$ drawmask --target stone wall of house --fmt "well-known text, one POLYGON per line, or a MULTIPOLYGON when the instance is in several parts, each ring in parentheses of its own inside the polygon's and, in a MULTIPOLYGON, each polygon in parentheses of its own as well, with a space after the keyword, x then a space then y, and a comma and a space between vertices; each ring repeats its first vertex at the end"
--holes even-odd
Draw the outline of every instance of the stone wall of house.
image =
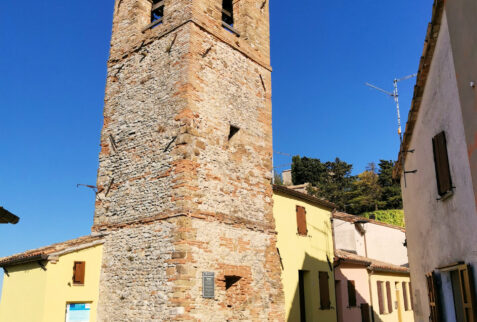
POLYGON ((93 230, 106 233, 100 289, 99 321, 146 320, 187 320, 224 321, 229 319, 264 320, 283 320, 283 298, 272 208, 271 165, 272 151, 271 103, 271 70, 269 63, 268 2, 261 0, 244 0, 236 3, 234 28, 240 32, 240 38, 221 26, 221 0, 179 1, 165 0, 164 23, 150 30, 143 30, 150 21, 151 3, 147 0, 117 0, 116 4, 105 101, 96 207, 93 230), (202 299, 202 272, 215 272, 216 299, 202 299), (226 291, 225 276, 236 276, 241 278, 226 291), (231 129, 239 129, 231 138, 231 129))

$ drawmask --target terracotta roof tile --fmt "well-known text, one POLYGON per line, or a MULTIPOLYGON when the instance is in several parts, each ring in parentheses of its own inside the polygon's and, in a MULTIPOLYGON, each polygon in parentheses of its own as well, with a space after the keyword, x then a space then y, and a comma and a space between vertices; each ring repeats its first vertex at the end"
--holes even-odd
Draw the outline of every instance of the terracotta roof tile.
POLYGON ((104 236, 92 236, 90 235, 81 237, 71 240, 31 250, 26 251, 21 253, 6 257, 0 258, 0 267, 12 265, 21 263, 25 263, 34 260, 45 260, 48 255, 66 250, 70 248, 76 247, 82 245, 101 240, 104 236))
POLYGON ((404 266, 400 266, 380 261, 361 256, 356 254, 341 250, 335 250, 335 263, 342 262, 346 262, 359 265, 363 265, 368 269, 374 271, 380 271, 396 273, 409 273, 409 268, 404 266))
POLYGON ((318 206, 327 208, 331 210, 338 208, 335 204, 326 200, 317 198, 308 194, 303 193, 292 189, 290 189, 284 186, 277 185, 273 185, 273 189, 274 193, 280 193, 303 200, 303 201, 308 202, 314 204, 318 206))

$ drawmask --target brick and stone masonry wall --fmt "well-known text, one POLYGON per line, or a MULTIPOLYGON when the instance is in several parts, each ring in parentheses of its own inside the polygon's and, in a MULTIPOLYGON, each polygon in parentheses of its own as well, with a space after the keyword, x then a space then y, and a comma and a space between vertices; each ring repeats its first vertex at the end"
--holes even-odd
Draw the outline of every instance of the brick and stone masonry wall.
POLYGON ((221 27, 221 0, 166 0, 164 23, 152 30, 142 31, 149 22, 151 3, 147 0, 117 0, 116 4, 105 101, 95 217, 93 231, 101 231, 107 235, 104 249, 98 312, 98 321, 181 320, 218 321, 235 320, 283 320, 283 298, 272 208, 271 168, 272 148, 271 105, 271 70, 269 66, 268 1, 242 0, 235 4, 236 28, 242 35, 237 37, 221 27), (216 299, 202 299, 202 275, 203 271, 216 273, 216 299), (225 289, 225 275, 241 276, 240 280, 229 289, 225 289), (229 141, 229 133, 231 124, 241 129, 229 141))

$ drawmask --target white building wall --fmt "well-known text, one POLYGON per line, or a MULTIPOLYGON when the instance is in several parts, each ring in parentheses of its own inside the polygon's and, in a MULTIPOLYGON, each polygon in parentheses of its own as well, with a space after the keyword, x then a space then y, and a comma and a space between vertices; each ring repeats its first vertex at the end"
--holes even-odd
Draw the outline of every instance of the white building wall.
POLYGON ((407 249, 404 244, 406 238, 405 233, 401 230, 372 223, 362 224, 366 232, 365 235, 361 235, 353 223, 335 218, 333 223, 335 238, 335 245, 336 249, 354 252, 358 255, 385 262, 396 265, 404 265, 408 263, 407 253, 407 249))
POLYGON ((364 240, 356 229, 354 224, 350 222, 338 219, 334 219, 333 224, 335 239, 335 245, 336 249, 344 250, 355 253, 361 256, 365 256, 365 251, 364 240))
POLYGON ((404 246, 406 238, 405 233, 401 230, 374 224, 365 224, 366 234, 366 241, 368 257, 374 259, 400 266, 408 264, 407 248, 404 246))
POLYGON ((416 174, 407 174, 407 187, 403 186, 405 180, 401 180, 402 186, 410 268, 414 297, 416 321, 429 321, 429 313, 425 275, 436 268, 462 261, 473 263, 477 262, 477 220, 472 183, 456 79, 446 16, 444 12, 442 24, 417 121, 414 130, 410 146, 416 152, 407 154, 405 170, 419 170, 416 174), (438 196, 433 155, 432 138, 442 130, 446 132, 450 169, 455 190, 454 195, 444 201, 437 201, 438 196))

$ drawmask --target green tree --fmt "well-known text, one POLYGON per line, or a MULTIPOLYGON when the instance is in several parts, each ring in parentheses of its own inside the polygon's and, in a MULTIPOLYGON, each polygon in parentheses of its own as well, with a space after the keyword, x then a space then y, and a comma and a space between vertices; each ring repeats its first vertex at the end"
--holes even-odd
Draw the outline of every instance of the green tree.
POLYGON ((353 186, 355 177, 351 175, 352 165, 345 162, 337 158, 333 161, 323 162, 319 159, 308 158, 306 157, 294 156, 292 164, 292 179, 294 184, 311 183, 312 187, 309 192, 317 197, 326 199, 336 204, 340 209, 344 209, 348 203, 353 186))
POLYGON ((378 210, 381 205, 382 188, 379 183, 379 177, 376 171, 376 166, 374 163, 370 163, 365 171, 358 175, 356 180, 353 183, 353 191, 349 194, 353 197, 349 201, 349 208, 352 213, 359 214, 368 211, 378 210))
POLYGON ((379 184, 382 188, 381 203, 381 209, 403 209, 402 201, 401 186, 397 181, 393 179, 392 174, 394 168, 396 164, 396 162, 389 160, 380 160, 379 165, 379 184))
POLYGON ((280 173, 274 171, 274 184, 282 186, 283 185, 283 181, 282 177, 280 173))

